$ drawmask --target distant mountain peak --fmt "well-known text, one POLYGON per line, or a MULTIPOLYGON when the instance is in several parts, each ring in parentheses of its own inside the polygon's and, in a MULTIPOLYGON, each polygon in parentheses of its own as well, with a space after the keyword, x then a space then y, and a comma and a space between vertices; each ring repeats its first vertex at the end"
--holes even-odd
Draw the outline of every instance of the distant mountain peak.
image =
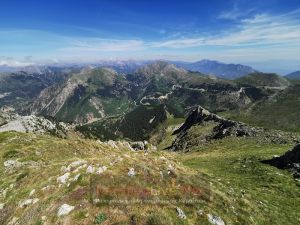
POLYGON ((204 59, 199 61, 190 63, 182 62, 176 62, 175 64, 180 67, 188 70, 200 72, 205 74, 212 75, 222 78, 229 79, 234 79, 247 75, 251 73, 257 72, 256 70, 249 66, 247 66, 239 64, 228 64, 214 60, 204 59))
POLYGON ((298 71, 297 71, 287 74, 285 77, 289 79, 298 79, 296 80, 300 79, 300 70, 298 71))
POLYGON ((152 63, 151 63, 139 68, 136 72, 139 73, 141 73, 145 75, 156 75, 160 74, 161 75, 165 75, 170 73, 174 73, 186 74, 187 72, 185 69, 177 67, 177 66, 173 64, 166 61, 160 60, 159 60, 152 63))

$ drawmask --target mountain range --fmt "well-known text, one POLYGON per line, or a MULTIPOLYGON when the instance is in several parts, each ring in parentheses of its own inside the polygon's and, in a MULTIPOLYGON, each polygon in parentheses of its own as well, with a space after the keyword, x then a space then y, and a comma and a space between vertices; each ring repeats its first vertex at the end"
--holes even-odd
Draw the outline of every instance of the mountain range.
POLYGON ((258 71, 248 66, 243 65, 239 64, 228 64, 212 60, 202 60, 200 61, 190 63, 184 62, 173 62, 178 66, 188 70, 200 72, 205 74, 217 76, 218 77, 232 80, 249 74, 253 73, 258 71))
MULTIPOLYGON (((271 112, 266 108, 268 100, 272 102, 276 97, 297 94, 298 86, 280 75, 255 72, 234 80, 227 80, 181 68, 174 64, 163 61, 156 61, 139 66, 131 73, 118 72, 112 68, 91 66, 62 68, 51 67, 44 69, 42 73, 17 72, 9 74, 5 73, 0 76, 0 102, 3 108, 14 111, 22 115, 50 116, 62 121, 84 125, 80 130, 89 135, 95 135, 107 139, 122 137, 128 137, 138 141, 142 137, 150 138, 149 134, 170 115, 180 118, 184 117, 190 108, 196 105, 200 105, 213 112, 223 113, 243 121, 254 123, 256 110, 263 110, 259 115, 264 115, 263 111, 268 111, 270 118, 277 111, 271 112), (140 132, 140 136, 133 137, 133 132, 126 132, 128 123, 133 124, 130 118, 137 120, 142 119, 140 123, 145 125, 145 132, 140 132), (154 118, 150 127, 140 114, 149 115, 148 121, 154 118), (91 127, 102 127, 94 132, 86 132, 91 127), (165 114, 164 118, 156 115, 161 113, 165 114)), ((294 102, 288 111, 283 108, 289 121, 294 118, 293 126, 297 126, 298 122, 293 116, 297 109, 298 103, 295 98, 294 102)), ((272 126, 288 129, 292 127, 282 120, 282 124, 272 124, 272 126)), ((266 125, 268 116, 264 116, 257 121, 258 125, 266 125)), ((131 130, 137 129, 132 125, 131 130)))
POLYGON ((288 74, 284 77, 294 80, 299 80, 300 78, 300 71, 296 71, 294 72, 293 72, 289 74, 288 74))
MULTIPOLYGON (((206 60, 208 59, 195 62, 171 61, 163 60, 169 63, 173 64, 184 69, 202 73, 204 74, 213 75, 221 78, 230 79, 234 79, 257 71, 249 66, 238 64, 228 64, 212 60, 206 60)), ((105 60, 94 63, 89 65, 96 67, 100 67, 111 68, 117 72, 126 74, 135 72, 139 67, 155 62, 156 61, 150 60, 110 60, 104 61, 105 60)), ((4 65, 0 67, 0 72, 17 72, 21 71, 29 73, 42 73, 47 71, 48 66, 39 65, 35 65, 20 67, 13 67, 4 65)), ((53 69, 56 67, 80 67, 89 66, 86 64, 73 64, 68 65, 60 64, 55 64, 49 67, 53 69)))

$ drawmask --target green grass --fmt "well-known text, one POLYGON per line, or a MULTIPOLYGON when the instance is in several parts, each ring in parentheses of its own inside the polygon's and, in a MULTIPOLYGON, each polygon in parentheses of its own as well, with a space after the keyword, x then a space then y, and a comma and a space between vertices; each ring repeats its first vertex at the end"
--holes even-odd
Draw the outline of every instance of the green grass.
POLYGON ((260 163, 260 160, 272 158, 275 155, 280 155, 287 151, 291 146, 287 145, 258 144, 256 140, 232 138, 228 138, 210 144, 198 149, 198 151, 179 156, 185 165, 209 175, 215 191, 210 205, 222 218, 236 220, 235 224, 299 224, 299 214, 300 196, 299 183, 296 182, 288 171, 283 171, 268 165, 260 163))
MULTIPOLYGON (((170 225, 180 225, 209 224, 206 215, 208 213, 219 216, 228 224, 255 224, 259 225, 272 224, 298 224, 300 197, 299 185, 293 178, 290 172, 281 170, 259 162, 260 160, 270 158, 274 155, 280 155, 293 146, 288 144, 284 145, 261 143, 255 139, 235 138, 227 138, 209 143, 200 147, 194 147, 192 153, 180 153, 161 151, 150 152, 146 154, 142 151, 134 152, 122 147, 116 149, 95 141, 76 137, 61 139, 56 137, 27 134, 12 132, 0 133, 0 190, 8 189, 5 199, 0 195, 0 202, 4 202, 6 206, 15 210, 13 215, 19 217, 21 224, 34 224, 40 221, 41 217, 47 215, 47 224, 69 223, 73 225, 103 224, 130 224, 133 219, 139 224, 157 225, 161 224, 170 225), (81 175, 77 181, 71 181, 69 186, 64 185, 59 188, 56 178, 62 175, 61 167, 79 159, 83 159, 95 165, 106 165, 109 169, 101 175, 90 175, 85 172, 85 168, 79 171, 81 175), (34 161, 40 163, 40 167, 21 167, 10 173, 4 169, 3 162, 7 159, 2 156, 13 149, 21 154, 13 157, 21 162, 27 162, 34 161), (135 199, 153 200, 158 198, 168 200, 167 204, 161 202, 154 204, 94 204, 91 200, 97 197, 103 200, 118 199, 135 199), (31 198, 40 198, 39 202, 24 209, 16 207, 20 201, 28 198, 33 188, 37 191, 31 198), (77 207, 69 215, 62 218, 56 216, 58 209, 64 202, 77 207), (179 219, 175 207, 180 207, 187 216, 186 220, 179 219), (133 178, 126 176, 130 167, 135 167, 136 174, 133 178), (124 159, 110 166, 110 164, 120 157, 124 159), (199 209, 204 211, 204 215, 196 214, 199 209), (181 202, 184 198, 194 202, 181 202), (47 186, 51 187, 45 191, 41 189, 47 186), (168 172, 170 165, 174 168, 168 172), (36 151, 41 152, 36 156, 36 151), (9 187, 14 184, 13 188, 9 187)), ((181 119, 170 118, 166 123, 170 126, 174 126, 181 122, 181 119)), ((206 127, 202 127, 197 133, 205 132, 206 127)), ((4 214, 2 218, 5 223, 8 214, 4 214)), ((71 172, 72 178, 79 172, 71 172)))
POLYGON ((105 220, 106 222, 107 218, 106 214, 102 213, 101 213, 97 215, 95 219, 95 224, 102 224, 105 220))

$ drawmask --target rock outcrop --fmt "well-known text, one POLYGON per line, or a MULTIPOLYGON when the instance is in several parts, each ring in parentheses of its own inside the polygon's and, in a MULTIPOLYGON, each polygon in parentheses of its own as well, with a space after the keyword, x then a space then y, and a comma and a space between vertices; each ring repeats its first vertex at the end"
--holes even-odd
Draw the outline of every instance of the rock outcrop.
POLYGON ((29 132, 39 134, 50 134, 58 136, 66 136, 68 131, 70 128, 66 123, 60 122, 57 121, 49 117, 48 118, 40 117, 34 115, 26 116, 19 116, 21 115, 11 113, 11 114, 6 115, 5 119, 6 119, 5 123, 0 124, 0 132, 12 131, 23 132, 29 132))
POLYGON ((186 137, 191 127, 193 126, 202 124, 206 122, 211 122, 215 123, 215 124, 211 133, 206 134, 203 138, 206 141, 214 139, 220 139, 229 136, 243 137, 250 136, 256 136, 259 131, 257 128, 250 127, 243 123, 230 120, 221 117, 215 114, 211 113, 207 110, 200 106, 198 106, 193 110, 192 110, 190 114, 187 118, 184 124, 178 129, 173 132, 173 135, 178 135, 173 143, 169 148, 174 151, 183 150, 187 149, 186 137))
POLYGON ((227 119, 210 112, 202 107, 197 105, 191 112, 187 118, 184 124, 178 129, 173 132, 173 135, 177 135, 171 146, 167 148, 173 151, 188 151, 189 147, 199 146, 212 140, 220 139, 231 136, 236 137, 259 137, 259 141, 263 142, 280 144, 289 143, 294 143, 300 141, 299 136, 292 134, 288 134, 284 132, 278 131, 274 131, 258 127, 252 127, 244 123, 227 119), (203 131, 199 132, 202 128, 203 131))
POLYGON ((281 156, 275 157, 269 160, 263 160, 262 162, 276 167, 280 169, 288 169, 292 171, 295 178, 300 179, 300 144, 297 144, 293 149, 285 153, 285 154, 281 156))
POLYGON ((172 134, 178 134, 186 132, 191 126, 202 123, 206 121, 211 121, 219 123, 214 129, 214 133, 211 138, 215 139, 222 138, 226 136, 253 136, 257 133, 255 128, 251 128, 245 124, 243 123, 230 120, 221 117, 215 114, 211 113, 207 110, 200 106, 197 106, 190 114, 183 125, 177 130, 172 134))

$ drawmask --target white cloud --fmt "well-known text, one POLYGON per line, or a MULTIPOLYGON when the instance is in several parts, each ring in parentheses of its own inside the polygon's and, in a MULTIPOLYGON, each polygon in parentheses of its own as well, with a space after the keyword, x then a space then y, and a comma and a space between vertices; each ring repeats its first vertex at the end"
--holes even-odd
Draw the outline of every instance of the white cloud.
POLYGON ((32 59, 27 57, 23 60, 18 60, 11 57, 6 57, 2 56, 2 58, 0 55, 0 66, 15 67, 24 67, 34 65, 34 63, 29 60, 32 59))
POLYGON ((283 15, 278 15, 258 14, 251 18, 241 20, 239 25, 234 30, 226 31, 214 36, 206 36, 194 38, 175 39, 153 43, 152 47, 178 48, 182 48, 204 46, 225 46, 230 47, 235 46, 240 47, 251 46, 255 46, 259 48, 264 46, 273 45, 273 48, 280 47, 283 45, 292 46, 300 48, 300 11, 293 11, 295 12, 283 15))
POLYGON ((250 13, 254 11, 254 9, 244 10, 246 9, 240 9, 238 6, 237 2, 236 2, 231 10, 227 11, 223 11, 219 14, 217 18, 219 19, 232 20, 236 20, 243 17, 247 16, 250 13))
POLYGON ((126 51, 141 50, 145 48, 145 44, 143 41, 139 40, 122 40, 110 39, 90 38, 86 38, 82 39, 79 39, 74 41, 70 43, 70 47, 62 48, 61 51, 70 52, 115 52, 126 51))

